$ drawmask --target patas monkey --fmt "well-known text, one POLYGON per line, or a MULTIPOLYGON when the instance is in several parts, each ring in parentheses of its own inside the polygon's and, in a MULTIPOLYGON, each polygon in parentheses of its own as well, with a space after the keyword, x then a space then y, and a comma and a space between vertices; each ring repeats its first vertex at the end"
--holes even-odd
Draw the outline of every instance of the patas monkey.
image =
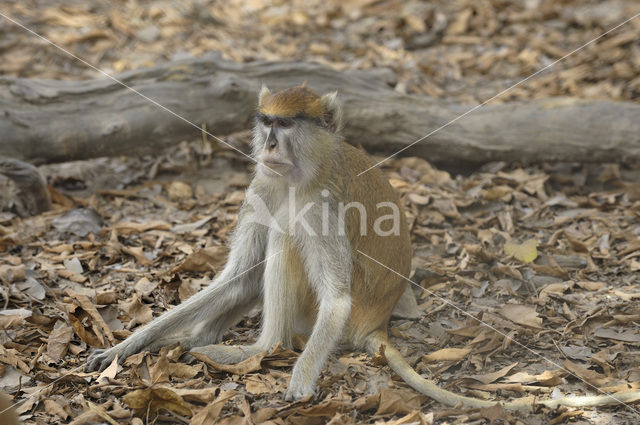
MULTIPOLYGON (((309 338, 293 369, 291 381, 285 396, 286 400, 298 399, 314 393, 315 384, 330 352, 340 345, 375 353, 382 350, 391 368, 415 389, 444 404, 489 408, 497 403, 461 396, 441 389, 415 372, 396 349, 387 342, 387 324, 397 304, 416 305, 413 295, 407 288, 412 252, 409 233, 398 197, 377 167, 358 177, 359 172, 372 165, 364 153, 340 140, 341 112, 335 93, 319 96, 304 85, 273 93, 264 87, 260 93, 253 142, 253 155, 259 164, 239 214, 238 225, 231 239, 231 248, 227 265, 206 289, 143 327, 117 346, 91 354, 87 366, 89 370, 103 370, 117 356, 121 360, 142 350, 154 350, 179 341, 190 352, 204 353, 220 363, 237 362, 282 342, 284 346, 291 346, 294 333, 307 333, 309 338), (261 299, 263 304, 261 333, 255 344, 244 346, 216 345, 225 330, 237 322, 261 299), (383 267, 370 259, 375 259, 389 268, 383 267)), ((537 401, 545 405, 602 405, 612 401, 608 396, 537 401)), ((509 409, 531 409, 535 402, 522 399, 503 404, 509 409)))

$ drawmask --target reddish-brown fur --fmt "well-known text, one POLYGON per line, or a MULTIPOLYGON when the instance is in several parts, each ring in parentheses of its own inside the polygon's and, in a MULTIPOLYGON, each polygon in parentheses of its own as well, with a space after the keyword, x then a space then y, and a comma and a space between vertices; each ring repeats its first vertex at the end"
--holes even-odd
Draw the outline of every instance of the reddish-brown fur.
POLYGON ((299 115, 303 115, 314 118, 322 118, 326 111, 317 93, 305 86, 301 85, 284 90, 275 94, 267 93, 260 98, 259 112, 268 115, 284 117, 294 117, 299 115))

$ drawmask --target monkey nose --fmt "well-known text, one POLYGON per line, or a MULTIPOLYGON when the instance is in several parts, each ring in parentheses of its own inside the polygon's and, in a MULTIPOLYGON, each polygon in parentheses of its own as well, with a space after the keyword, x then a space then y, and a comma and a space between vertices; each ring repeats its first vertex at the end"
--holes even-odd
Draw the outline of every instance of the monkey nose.
POLYGON ((273 128, 270 128, 265 141, 265 148, 268 150, 272 150, 276 148, 277 146, 277 138, 276 138, 274 133, 273 132, 273 128))

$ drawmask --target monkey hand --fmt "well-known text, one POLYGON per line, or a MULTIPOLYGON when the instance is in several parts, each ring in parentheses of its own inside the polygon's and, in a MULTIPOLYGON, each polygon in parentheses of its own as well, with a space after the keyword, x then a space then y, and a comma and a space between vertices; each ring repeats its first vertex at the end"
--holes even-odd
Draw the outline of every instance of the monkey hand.
POLYGON ((307 397, 310 397, 314 395, 315 385, 313 380, 307 379, 306 381, 299 376, 301 374, 296 374, 294 368, 294 373, 292 374, 292 378, 284 397, 286 401, 297 401, 307 397))

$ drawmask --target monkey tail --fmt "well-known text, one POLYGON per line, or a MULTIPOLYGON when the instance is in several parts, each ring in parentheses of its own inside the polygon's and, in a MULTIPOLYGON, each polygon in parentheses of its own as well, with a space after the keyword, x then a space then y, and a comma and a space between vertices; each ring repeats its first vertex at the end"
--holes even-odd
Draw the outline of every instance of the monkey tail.
POLYGON ((426 379, 419 375, 407 362, 399 351, 389 344, 385 331, 379 331, 373 335, 369 342, 369 350, 372 355, 382 352, 384 355, 390 368, 396 373, 408 384, 417 391, 447 406, 455 406, 462 405, 469 408, 483 408, 492 407, 498 403, 459 395, 441 388, 432 381, 426 379))
POLYGON ((555 408, 559 406, 576 407, 591 407, 632 403, 640 401, 640 391, 633 391, 609 395, 564 397, 557 399, 538 399, 533 396, 519 398, 509 402, 503 402, 489 401, 460 395, 441 388, 433 382, 420 376, 409 364, 398 350, 389 344, 385 331, 378 331, 369 338, 368 347, 370 354, 375 355, 381 351, 384 355, 390 368, 415 390, 442 404, 453 407, 460 406, 468 408, 487 408, 500 404, 505 410, 532 411, 538 406, 545 406, 549 408, 555 408))

